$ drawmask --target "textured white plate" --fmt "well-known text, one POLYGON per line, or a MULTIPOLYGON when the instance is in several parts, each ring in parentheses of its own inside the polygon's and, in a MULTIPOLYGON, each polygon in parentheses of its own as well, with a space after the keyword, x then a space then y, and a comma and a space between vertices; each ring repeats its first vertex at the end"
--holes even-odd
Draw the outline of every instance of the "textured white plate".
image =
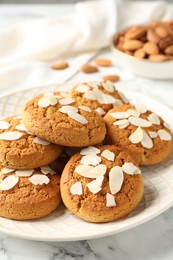
MULTIPOLYGON (((83 221, 71 214, 62 206, 59 209, 48 216, 38 220, 28 221, 16 221, 3 218, 0 218, 0 232, 2 232, 13 236, 35 240, 52 241, 66 241, 90 239, 110 235, 129 229, 145 222, 155 217, 163 212, 173 204, 173 155, 168 160, 161 164, 150 167, 143 167, 142 170, 144 174, 145 186, 144 196, 141 202, 135 210, 125 218, 110 223, 102 224, 94 224, 83 221)), ((8 116, 18 114, 25 103, 36 94, 61 88, 54 85, 52 86, 43 87, 20 91, 1 98, 0 99, 0 116, 8 116)), ((143 103, 150 109, 162 116, 171 126, 173 129, 173 112, 168 108, 154 100, 135 92, 126 92, 126 95, 132 103, 143 103)), ((66 90, 72 86, 68 84, 63 86, 60 90, 66 90)))

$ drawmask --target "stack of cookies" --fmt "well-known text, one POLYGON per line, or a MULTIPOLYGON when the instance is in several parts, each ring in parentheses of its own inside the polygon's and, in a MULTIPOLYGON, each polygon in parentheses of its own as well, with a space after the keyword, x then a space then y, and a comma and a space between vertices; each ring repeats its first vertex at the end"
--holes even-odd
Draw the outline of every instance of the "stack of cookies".
POLYGON ((78 84, 66 95, 60 92, 50 92, 38 95, 28 102, 23 109, 20 117, 11 117, 0 121, 0 154, 1 172, 0 193, 0 215, 11 219, 32 219, 42 217, 57 208, 62 198, 64 204, 73 213, 86 221, 95 222, 109 222, 123 217, 131 212, 138 204, 143 196, 144 188, 143 179, 139 165, 148 165, 159 163, 167 158, 172 148, 172 139, 170 131, 165 123, 160 117, 148 110, 145 106, 140 104, 135 106, 128 104, 128 100, 116 88, 112 83, 108 82, 86 82, 78 84))

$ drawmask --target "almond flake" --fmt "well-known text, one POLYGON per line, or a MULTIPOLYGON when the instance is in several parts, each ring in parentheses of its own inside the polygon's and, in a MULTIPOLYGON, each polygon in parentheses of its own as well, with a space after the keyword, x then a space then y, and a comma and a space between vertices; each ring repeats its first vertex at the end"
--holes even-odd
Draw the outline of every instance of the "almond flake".
POLYGON ((97 148, 93 146, 89 146, 89 147, 82 149, 80 152, 81 155, 85 155, 98 154, 100 153, 100 149, 97 148))
POLYGON ((20 139, 23 135, 23 133, 15 131, 11 132, 5 132, 0 134, 0 140, 4 140, 11 141, 20 139))
POLYGON ((91 173, 91 170, 95 168, 94 167, 89 165, 80 165, 75 168, 75 172, 84 177, 89 178, 96 178, 98 175, 91 173))
POLYGON ((107 170, 107 166, 104 164, 100 164, 98 165, 91 170, 91 173, 97 176, 101 176, 105 174, 107 170))
POLYGON ((132 163, 126 163, 126 161, 122 167, 123 172, 124 172, 131 175, 136 174, 141 174, 141 170, 132 163))
POLYGON ((116 119, 124 119, 129 117, 129 115, 128 111, 124 111, 126 112, 116 112, 110 113, 111 116, 116 119))
POLYGON ((92 110, 87 106, 79 106, 79 110, 80 109, 87 112, 92 112, 92 110))
POLYGON ((93 88, 98 88, 100 86, 100 82, 94 81, 86 83, 89 84, 87 85, 93 88))
POLYGON ((102 94, 103 100, 101 99, 98 101, 102 104, 112 104, 117 103, 115 102, 118 100, 113 97, 107 94, 102 94))
POLYGON ((22 123, 18 125, 14 128, 20 131, 22 131, 27 132, 28 130, 26 128, 23 123, 22 123))
POLYGON ((160 125, 160 120, 158 116, 154 113, 152 113, 147 117, 149 121, 153 124, 160 125))
POLYGON ((106 114, 106 111, 99 107, 98 107, 94 110, 101 115, 101 116, 106 114))
POLYGON ((44 174, 49 174, 53 175, 57 173, 48 166, 44 166, 40 168, 41 172, 44 174))
POLYGON ((8 176, 0 182, 0 190, 8 190, 12 188, 18 183, 19 179, 19 178, 14 175, 10 175, 8 176))
POLYGON ((71 106, 66 105, 68 106, 63 106, 58 110, 62 113, 66 113, 67 115, 69 111, 72 111, 77 113, 78 111, 79 110, 75 107, 71 106))
POLYGON ((104 150, 101 154, 103 157, 110 161, 114 161, 115 158, 115 154, 107 149, 108 150, 104 150))
POLYGON ((78 85, 75 89, 75 91, 82 93, 84 93, 88 91, 89 91, 89 87, 88 86, 84 84, 82 84, 78 85))
POLYGON ((21 119, 21 116, 20 115, 13 118, 14 119, 21 119))
POLYGON ((71 194, 76 195, 82 195, 83 193, 82 189, 82 185, 81 182, 77 182, 73 184, 70 188, 70 190, 71 194))
POLYGON ((52 95, 48 96, 44 96, 43 98, 39 99, 38 104, 39 107, 45 108, 51 105, 56 105, 58 102, 57 98, 54 96, 50 96, 52 95))
POLYGON ((121 98, 125 104, 128 104, 129 102, 127 98, 126 97, 122 92, 118 91, 118 93, 121 98))
POLYGON ((105 90, 111 93, 113 93, 115 91, 114 84, 113 86, 112 82, 108 81, 104 82, 103 81, 102 85, 105 90))
POLYGON ((129 116, 139 117, 140 115, 140 114, 137 110, 133 109, 128 109, 127 111, 129 114, 129 116))
POLYGON ((17 170, 15 171, 16 175, 16 176, 23 177, 29 177, 33 174, 34 170, 35 169, 31 169, 27 170, 17 170))
POLYGON ((136 117, 131 116, 130 118, 129 116, 129 122, 133 125, 141 127, 149 127, 153 124, 152 123, 144 119, 136 117))
POLYGON ((91 91, 87 91, 84 95, 84 98, 92 100, 97 100, 97 98, 93 92, 93 90, 89 90, 91 91))
POLYGON ((122 129, 126 128, 129 124, 129 122, 126 123, 122 125, 119 125, 119 128, 122 129))
POLYGON ((39 144, 45 146, 49 145, 52 143, 44 139, 37 137, 34 138, 34 143, 39 144))
POLYGON ((170 125, 166 122, 164 122, 163 125, 168 129, 170 129, 170 125))
POLYGON ((29 180, 32 184, 37 185, 47 184, 51 181, 50 180, 46 175, 39 174, 36 174, 32 175, 29 179, 29 180))
POLYGON ((136 103, 135 108, 139 113, 146 113, 147 111, 147 107, 146 109, 145 105, 141 104, 137 104, 136 103))
POLYGON ((12 169, 5 167, 1 169, 1 174, 7 174, 15 171, 15 169, 12 169))
POLYGON ((162 141, 163 140, 168 141, 172 139, 171 134, 166 131, 162 129, 160 130, 158 130, 158 135, 162 141))
POLYGON ((87 155, 83 156, 80 162, 81 164, 86 165, 91 165, 95 166, 99 164, 101 162, 101 158, 99 156, 95 155, 87 155))
POLYGON ((123 120, 118 120, 113 123, 113 125, 121 126, 122 125, 127 125, 128 127, 129 123, 129 120, 127 119, 121 119, 123 120))
POLYGON ((115 166, 110 170, 109 175, 109 184, 110 190, 112 194, 115 194, 120 191, 121 188, 123 183, 124 177, 122 169, 123 168, 119 166, 115 166))
POLYGON ((116 204, 115 199, 113 195, 109 193, 107 193, 106 196, 106 207, 112 207, 116 206, 116 204))
POLYGON ((113 104, 113 108, 114 108, 123 104, 121 100, 120 99, 116 99, 115 97, 115 102, 111 104, 113 104))
POLYGON ((87 184, 87 186, 91 193, 95 194, 99 192, 102 188, 101 186, 102 186, 103 181, 104 177, 102 176, 98 176, 96 179, 87 184))
POLYGON ((63 91, 65 92, 61 91, 60 94, 62 97, 67 97, 68 96, 68 92, 63 91))
POLYGON ((149 149, 153 147, 153 141, 152 140, 147 134, 144 130, 142 130, 143 132, 143 138, 141 142, 142 146, 149 149))
POLYGON ((149 131, 148 133, 151 138, 155 138, 159 135, 157 133, 153 131, 149 131))
POLYGON ((141 142, 143 138, 143 130, 139 127, 129 136, 129 140, 134 144, 141 142))
POLYGON ((11 126, 11 124, 5 121, 0 121, 0 129, 3 130, 9 129, 11 126))
POLYGON ((88 122, 85 117, 73 111, 70 111, 67 113, 69 117, 78 122, 82 124, 87 124, 88 122))
POLYGON ((74 103, 74 100, 73 100, 69 98, 62 98, 64 99, 60 99, 59 102, 61 105, 68 105, 74 103))

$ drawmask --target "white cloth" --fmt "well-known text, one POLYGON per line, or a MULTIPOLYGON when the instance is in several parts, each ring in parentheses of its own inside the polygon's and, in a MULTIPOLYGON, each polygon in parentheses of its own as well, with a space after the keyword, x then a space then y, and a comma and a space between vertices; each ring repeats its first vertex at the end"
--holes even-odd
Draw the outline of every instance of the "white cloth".
MULTIPOLYGON (((54 83, 60 80, 67 80, 70 75, 63 78, 61 73, 56 73, 50 69, 46 62, 64 58, 70 55, 78 55, 84 52, 96 51, 103 47, 108 46, 111 35, 120 28, 134 24, 138 24, 147 22, 153 19, 168 19, 173 18, 173 5, 163 2, 158 1, 150 2, 132 2, 108 0, 96 1, 82 2, 75 5, 75 12, 53 18, 42 18, 29 21, 4 29, 0 29, 0 88, 15 87, 23 85, 23 87, 28 86, 28 78, 31 87, 40 84, 54 83)), ((71 69, 72 74, 79 68, 71 69)), ((89 60, 93 53, 88 55, 89 60)), ((88 61, 85 56, 84 62, 88 61)))

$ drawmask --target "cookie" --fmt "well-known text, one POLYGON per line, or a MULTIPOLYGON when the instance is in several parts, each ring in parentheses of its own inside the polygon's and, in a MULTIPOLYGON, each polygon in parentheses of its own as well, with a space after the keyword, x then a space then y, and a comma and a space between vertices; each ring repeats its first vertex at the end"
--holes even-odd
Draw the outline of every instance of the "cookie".
POLYGON ((61 153, 62 147, 39 138, 34 135, 27 130, 23 124, 20 117, 9 117, 4 119, 0 121, 0 165, 11 168, 18 169, 28 169, 40 167, 48 164, 55 160, 61 153))
POLYGON ((170 131, 167 127, 167 124, 159 117, 155 113, 148 111, 146 107, 142 105, 123 105, 109 111, 104 118, 107 126, 107 131, 106 142, 110 144, 114 144, 126 150, 132 154, 138 162, 139 164, 146 165, 150 165, 162 162, 164 160, 168 157, 171 151, 172 147, 172 137, 170 131))
POLYGON ((99 113, 102 117, 103 116, 111 109, 116 106, 118 106, 122 104, 122 103, 126 103, 128 101, 124 98, 123 94, 117 91, 115 86, 114 85, 111 81, 108 81, 104 82, 86 82, 77 84, 69 93, 69 96, 76 101, 77 105, 87 106, 99 113))
POLYGON ((0 216, 3 217, 18 220, 23 220, 36 219, 44 216, 50 213, 56 209, 61 202, 60 189, 60 178, 51 168, 47 166, 40 168, 36 169, 24 170, 17 170, 6 168, 1 167, 0 182, 0 216))
POLYGON ((103 119, 97 112, 93 111, 89 108, 84 106, 77 106, 73 99, 67 98, 62 98, 58 91, 53 93, 41 94, 29 101, 25 106, 22 113, 22 118, 23 122, 28 129, 36 135, 49 141, 60 145, 72 147, 79 147, 92 145, 97 144, 103 141, 105 137, 106 131, 105 123, 103 119))
POLYGON ((60 183, 60 187, 62 199, 67 208, 76 215, 85 220, 91 222, 109 222, 123 217, 130 213, 138 204, 143 196, 144 186, 142 174, 136 163, 127 152, 121 151, 115 146, 104 145, 106 146, 90 147, 81 150, 81 152, 71 157, 62 174, 60 183))

